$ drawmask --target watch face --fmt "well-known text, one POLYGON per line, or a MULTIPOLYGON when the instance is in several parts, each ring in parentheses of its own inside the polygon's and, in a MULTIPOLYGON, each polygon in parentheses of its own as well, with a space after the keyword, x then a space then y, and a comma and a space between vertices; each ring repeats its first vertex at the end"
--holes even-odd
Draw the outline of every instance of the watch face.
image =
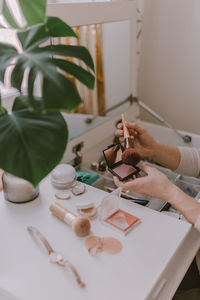
POLYGON ((55 252, 51 252, 51 254, 49 256, 49 260, 50 262, 55 264, 60 262, 63 258, 61 254, 55 252))

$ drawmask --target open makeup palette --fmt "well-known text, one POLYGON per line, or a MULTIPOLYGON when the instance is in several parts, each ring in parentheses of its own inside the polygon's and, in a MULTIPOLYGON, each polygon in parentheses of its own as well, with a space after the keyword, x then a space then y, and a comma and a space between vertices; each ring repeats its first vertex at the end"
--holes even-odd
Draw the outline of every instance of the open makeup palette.
POLYGON ((103 199, 101 203, 100 210, 100 220, 105 224, 111 226, 111 228, 115 229, 119 232, 123 233, 124 234, 128 233, 139 221, 139 218, 123 210, 119 207, 120 202, 121 188, 118 188, 115 190, 103 199))
POLYGON ((121 145, 119 144, 115 144, 108 146, 104 151, 103 149, 103 154, 108 167, 108 169, 113 175, 118 177, 120 181, 130 178, 138 177, 142 175, 140 175, 141 169, 136 166, 128 165, 124 163, 123 162, 121 158, 122 152, 121 145))

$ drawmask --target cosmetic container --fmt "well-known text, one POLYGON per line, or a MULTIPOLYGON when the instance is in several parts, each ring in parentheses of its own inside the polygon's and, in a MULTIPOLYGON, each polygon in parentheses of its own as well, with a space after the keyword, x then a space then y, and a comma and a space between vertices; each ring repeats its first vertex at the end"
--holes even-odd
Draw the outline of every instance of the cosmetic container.
POLYGON ((35 187, 28 181, 22 178, 18 177, 6 172, 4 172, 2 179, 3 187, 3 191, 5 199, 11 202, 16 203, 23 203, 31 201, 35 199, 39 194, 39 187, 35 187))
POLYGON ((112 144, 105 149, 103 150, 103 154, 108 167, 108 171, 112 173, 112 175, 113 175, 119 178, 120 181, 126 180, 130 178, 136 178, 138 173, 141 171, 137 166, 128 165, 123 162, 121 158, 122 156, 122 152, 121 145, 119 144, 112 144))
POLYGON ((78 212, 79 212, 80 215, 87 217, 90 219, 92 219, 96 217, 97 215, 97 208, 95 206, 93 201, 80 201, 76 203, 76 207, 78 212))
POLYGON ((60 164, 56 166, 56 167, 51 173, 51 184, 57 189, 67 189, 71 188, 75 185, 76 181, 76 172, 74 167, 68 164, 60 164))
POLYGON ((99 214, 101 222, 106 225, 107 225, 111 228, 116 230, 121 233, 126 234, 139 222, 139 218, 121 209, 120 208, 120 202, 121 188, 118 188, 104 198, 103 199, 100 206, 100 210, 99 214))

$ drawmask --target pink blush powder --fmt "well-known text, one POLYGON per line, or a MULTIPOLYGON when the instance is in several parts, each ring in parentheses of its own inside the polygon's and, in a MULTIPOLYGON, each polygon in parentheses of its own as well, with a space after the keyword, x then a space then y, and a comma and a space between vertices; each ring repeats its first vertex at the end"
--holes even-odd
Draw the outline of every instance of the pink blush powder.
POLYGON ((102 252, 103 251, 111 254, 115 254, 119 253, 122 249, 122 245, 120 241, 119 242, 116 238, 110 237, 103 237, 103 238, 96 236, 89 236, 85 241, 85 245, 88 251, 91 256, 95 256, 98 252, 102 252))
POLYGON ((136 171, 135 168, 129 165, 123 164, 122 164, 118 166, 114 168, 113 167, 113 171, 116 173, 122 178, 126 177, 135 171, 136 171))
POLYGON ((139 219, 136 217, 132 215, 127 212, 120 209, 106 219, 104 221, 109 224, 123 232, 127 232, 127 230, 129 230, 139 219))
POLYGON ((122 245, 121 242, 116 239, 112 237, 103 237, 105 238, 101 238, 103 246, 103 251, 104 251, 111 254, 115 254, 119 253, 122 249, 122 245))

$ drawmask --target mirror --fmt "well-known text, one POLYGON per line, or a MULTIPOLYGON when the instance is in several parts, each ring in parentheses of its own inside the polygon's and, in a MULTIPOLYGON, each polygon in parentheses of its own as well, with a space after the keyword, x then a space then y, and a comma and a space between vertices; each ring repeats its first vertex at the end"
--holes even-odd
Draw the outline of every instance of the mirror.
MULTIPOLYGON (((83 102, 74 113, 62 113, 67 122, 69 130, 69 141, 81 135, 100 124, 110 117, 120 113, 125 106, 120 106, 117 108, 109 111, 109 109, 125 100, 131 93, 130 74, 131 70, 130 35, 130 20, 122 20, 124 21, 111 22, 99 24, 79 26, 74 29, 79 37, 79 39, 71 38, 62 38, 59 40, 55 41, 56 43, 79 44, 87 47, 91 54, 95 63, 96 75, 96 81, 94 91, 87 88, 79 82, 75 82, 81 96, 83 102)), ((6 99, 8 109, 11 109, 13 97, 12 100, 6 99)), ((13 93, 12 89, 6 89, 4 94, 13 93)), ((0 87, 2 92, 4 92, 3 87, 0 87)), ((14 38, 12 33, 10 40, 14 38)), ((125 107, 128 107, 128 102, 125 107)))
POLYGON ((89 90, 80 83, 76 81, 75 84, 83 100, 83 102, 74 113, 64 114, 66 120, 69 128, 69 140, 79 136, 103 122, 108 118, 123 110, 119 107, 106 113, 106 111, 125 100, 131 94, 130 79, 130 64, 130 20, 125 20, 123 21, 82 26, 74 28, 75 31, 79 37, 79 39, 71 38, 63 38, 57 41, 59 43, 79 44, 87 47, 91 54, 95 63, 96 75, 95 90, 89 90))

